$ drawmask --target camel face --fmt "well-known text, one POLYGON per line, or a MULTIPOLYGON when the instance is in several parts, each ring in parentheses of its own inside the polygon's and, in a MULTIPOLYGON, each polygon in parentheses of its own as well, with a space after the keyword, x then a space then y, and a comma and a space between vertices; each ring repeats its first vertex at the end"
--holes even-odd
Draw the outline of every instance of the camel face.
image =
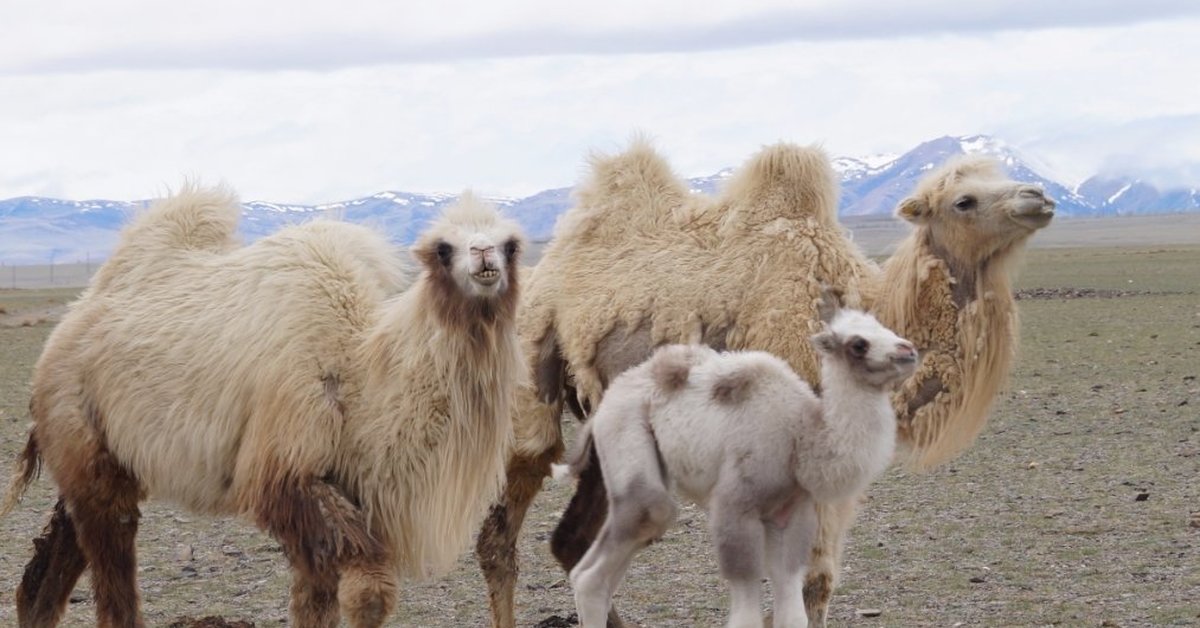
POLYGON ((844 360, 850 367, 850 371, 861 381, 872 386, 887 387, 906 379, 916 370, 919 357, 914 345, 882 325, 871 314, 850 310, 840 310, 827 325, 827 329, 813 336, 811 341, 823 355, 824 360, 844 360))
POLYGON ((448 221, 444 226, 416 246, 416 255, 432 274, 448 275, 461 293, 468 298, 488 300, 498 298, 506 294, 514 283, 512 273, 517 272, 522 242, 519 229, 514 222, 497 217, 493 212, 478 212, 471 203, 447 210, 448 214, 464 214, 448 221))
POLYGON ((508 288, 509 274, 514 267, 515 259, 519 246, 516 238, 500 232, 492 233, 483 232, 472 234, 466 238, 466 245, 455 249, 450 262, 450 270, 464 293, 475 297, 486 298, 497 296, 508 288))
POLYGON ((901 204, 897 214, 913 223, 928 226, 936 247, 951 254, 959 262, 972 265, 1001 250, 1023 242, 1036 231, 1048 225, 1053 218, 1056 202, 1045 195, 1041 187, 1007 179, 993 160, 975 157, 951 162, 922 181, 913 195, 901 204))

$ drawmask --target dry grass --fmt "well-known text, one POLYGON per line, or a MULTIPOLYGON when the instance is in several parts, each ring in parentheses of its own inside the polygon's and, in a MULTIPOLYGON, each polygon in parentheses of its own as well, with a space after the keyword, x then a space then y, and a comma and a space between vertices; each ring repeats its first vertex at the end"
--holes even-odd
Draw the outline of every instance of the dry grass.
MULTIPOLYGON (((832 625, 893 626, 1200 625, 1200 529, 1195 516, 1200 509, 1200 302, 1194 277, 1200 265, 1200 247, 1157 247, 1149 249, 1058 249, 1030 251, 1019 287, 1090 288, 1129 296, 1022 300, 1022 349, 1010 390, 1000 399, 990 425, 974 448, 951 464, 925 476, 894 470, 872 488, 848 547, 843 582, 833 603, 832 625), (881 610, 879 617, 863 618, 854 612, 865 607, 881 610)), ((193 517, 158 503, 148 503, 139 536, 140 581, 148 623, 163 626, 179 615, 222 615, 273 627, 285 624, 287 580, 284 560, 273 542, 244 523, 193 517)), ((728 604, 707 543, 704 514, 686 508, 675 531, 637 558, 617 602, 630 618, 652 626, 720 625, 728 604)), ((558 485, 541 494, 529 516, 522 541, 523 564, 518 599, 521 625, 572 612, 571 595, 545 544, 569 494, 558 485)), ((444 580, 405 588, 391 625, 482 626, 488 622, 483 580, 470 557, 464 557, 457 570, 444 580)), ((51 326, 37 323, 28 328, 0 327, 0 461, 13 461, 24 437, 29 371, 51 326)), ((51 484, 43 478, 17 512, 0 522, 0 625, 13 625, 12 592, 51 504, 51 484)), ((64 626, 93 625, 85 577, 64 626)), ((0 294, 0 304, 16 313, 11 294, 0 294)), ((21 308, 38 309, 24 295, 21 308)))

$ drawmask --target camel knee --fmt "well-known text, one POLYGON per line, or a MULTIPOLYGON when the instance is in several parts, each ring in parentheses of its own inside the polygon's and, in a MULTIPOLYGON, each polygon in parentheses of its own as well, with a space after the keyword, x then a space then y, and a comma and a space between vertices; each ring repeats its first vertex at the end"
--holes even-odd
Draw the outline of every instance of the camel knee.
POLYGON ((349 567, 343 571, 338 588, 338 601, 352 628, 371 628, 382 626, 385 620, 394 609, 398 586, 398 582, 394 570, 386 566, 374 567, 349 567))

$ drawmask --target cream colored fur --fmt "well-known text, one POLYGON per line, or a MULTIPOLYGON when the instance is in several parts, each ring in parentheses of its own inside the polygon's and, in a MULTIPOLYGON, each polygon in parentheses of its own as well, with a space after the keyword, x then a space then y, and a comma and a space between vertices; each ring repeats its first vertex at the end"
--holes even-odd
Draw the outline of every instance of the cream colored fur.
MULTIPOLYGON (((348 491, 366 510, 372 535, 384 542, 399 574, 424 578, 445 572, 464 550, 485 511, 501 489, 511 439, 511 401, 526 372, 511 311, 490 325, 463 320, 471 328, 448 326, 436 314, 429 268, 414 280, 383 235, 360 226, 321 220, 289 228, 242 248, 233 236, 240 210, 231 192, 187 187, 132 221, 113 255, 52 334, 34 372, 34 393, 51 401, 35 431, 50 472, 60 465, 55 441, 99 438, 142 484, 147 494, 201 513, 241 515, 253 519, 257 503, 281 476, 325 478, 348 491)), ((426 232, 416 249, 450 241, 465 256, 469 242, 521 240, 516 223, 500 217, 495 209, 467 193, 426 232)))
MULTIPOLYGON (((991 160, 973 157, 954 161, 930 173, 896 212, 915 228, 882 268, 867 258, 836 221, 837 180, 823 151, 786 144, 771 145, 745 163, 717 197, 689 193, 664 160, 640 139, 621 155, 592 158, 592 174, 576 188, 577 205, 561 218, 525 299, 535 311, 521 331, 529 347, 557 343, 580 397, 596 408, 607 382, 599 348, 623 331, 649 327, 651 344, 703 342, 727 348, 763 350, 783 358, 804 380, 820 385, 817 357, 806 338, 817 330, 817 307, 822 284, 843 292, 847 306, 870 309, 884 325, 911 339, 925 356, 920 370, 892 396, 899 421, 898 437, 914 466, 929 467, 952 457, 973 442, 1007 376, 1015 347, 1017 319, 1008 275, 1027 239, 1052 218, 1054 205, 1039 189, 1006 179, 991 160), (956 210, 955 203, 968 196, 978 201, 967 211, 956 210)), ((858 498, 819 507, 820 527, 811 562, 814 608, 824 609, 837 574, 837 559, 858 498)), ((559 446, 558 406, 539 403, 530 395, 522 395, 515 427, 518 452, 552 451, 559 446)))
MULTIPOLYGON (((934 401, 909 411, 918 381, 900 391, 893 400, 902 419, 900 435, 919 466, 930 466, 955 455, 972 441, 984 423, 993 398, 1005 381, 1015 341, 1016 314, 1007 280, 1013 258, 1037 226, 1028 227, 1001 220, 973 232, 970 225, 953 230, 937 228, 949 220, 942 204, 958 190, 982 185, 996 206, 1022 185, 1002 177, 990 161, 968 158, 931 173, 912 197, 930 205, 923 217, 903 216, 917 227, 881 269, 861 252, 836 221, 837 182, 822 151, 785 144, 767 147, 734 175, 718 198, 689 193, 665 162, 642 140, 620 156, 593 159, 593 174, 577 188, 577 206, 563 216, 535 274, 539 279, 525 301, 539 306, 522 335, 538 339, 555 332, 581 395, 596 407, 605 385, 596 363, 598 345, 616 328, 650 324, 654 344, 694 341, 716 329, 726 347, 764 350, 784 358, 804 378, 819 384, 816 354, 804 339, 816 330, 816 308, 822 283, 843 291, 848 307, 870 307, 885 325, 912 339, 929 355, 922 372, 941 374, 947 390, 934 401), (978 300, 959 305, 952 298, 955 281, 951 266, 964 266, 977 286, 978 300)), ((550 443, 518 443, 518 448, 533 451, 550 443)), ((549 431, 518 426, 516 430, 550 436, 549 431)))

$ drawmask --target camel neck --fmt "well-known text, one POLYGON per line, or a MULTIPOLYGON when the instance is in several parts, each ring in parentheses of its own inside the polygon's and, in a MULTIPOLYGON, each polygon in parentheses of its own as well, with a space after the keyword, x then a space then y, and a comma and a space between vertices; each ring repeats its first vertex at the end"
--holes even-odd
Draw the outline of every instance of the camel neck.
POLYGON ((865 433, 895 417, 887 393, 878 387, 863 382, 848 372, 846 365, 827 358, 822 363, 822 389, 821 398, 824 417, 829 425, 843 427, 860 427, 865 433))

